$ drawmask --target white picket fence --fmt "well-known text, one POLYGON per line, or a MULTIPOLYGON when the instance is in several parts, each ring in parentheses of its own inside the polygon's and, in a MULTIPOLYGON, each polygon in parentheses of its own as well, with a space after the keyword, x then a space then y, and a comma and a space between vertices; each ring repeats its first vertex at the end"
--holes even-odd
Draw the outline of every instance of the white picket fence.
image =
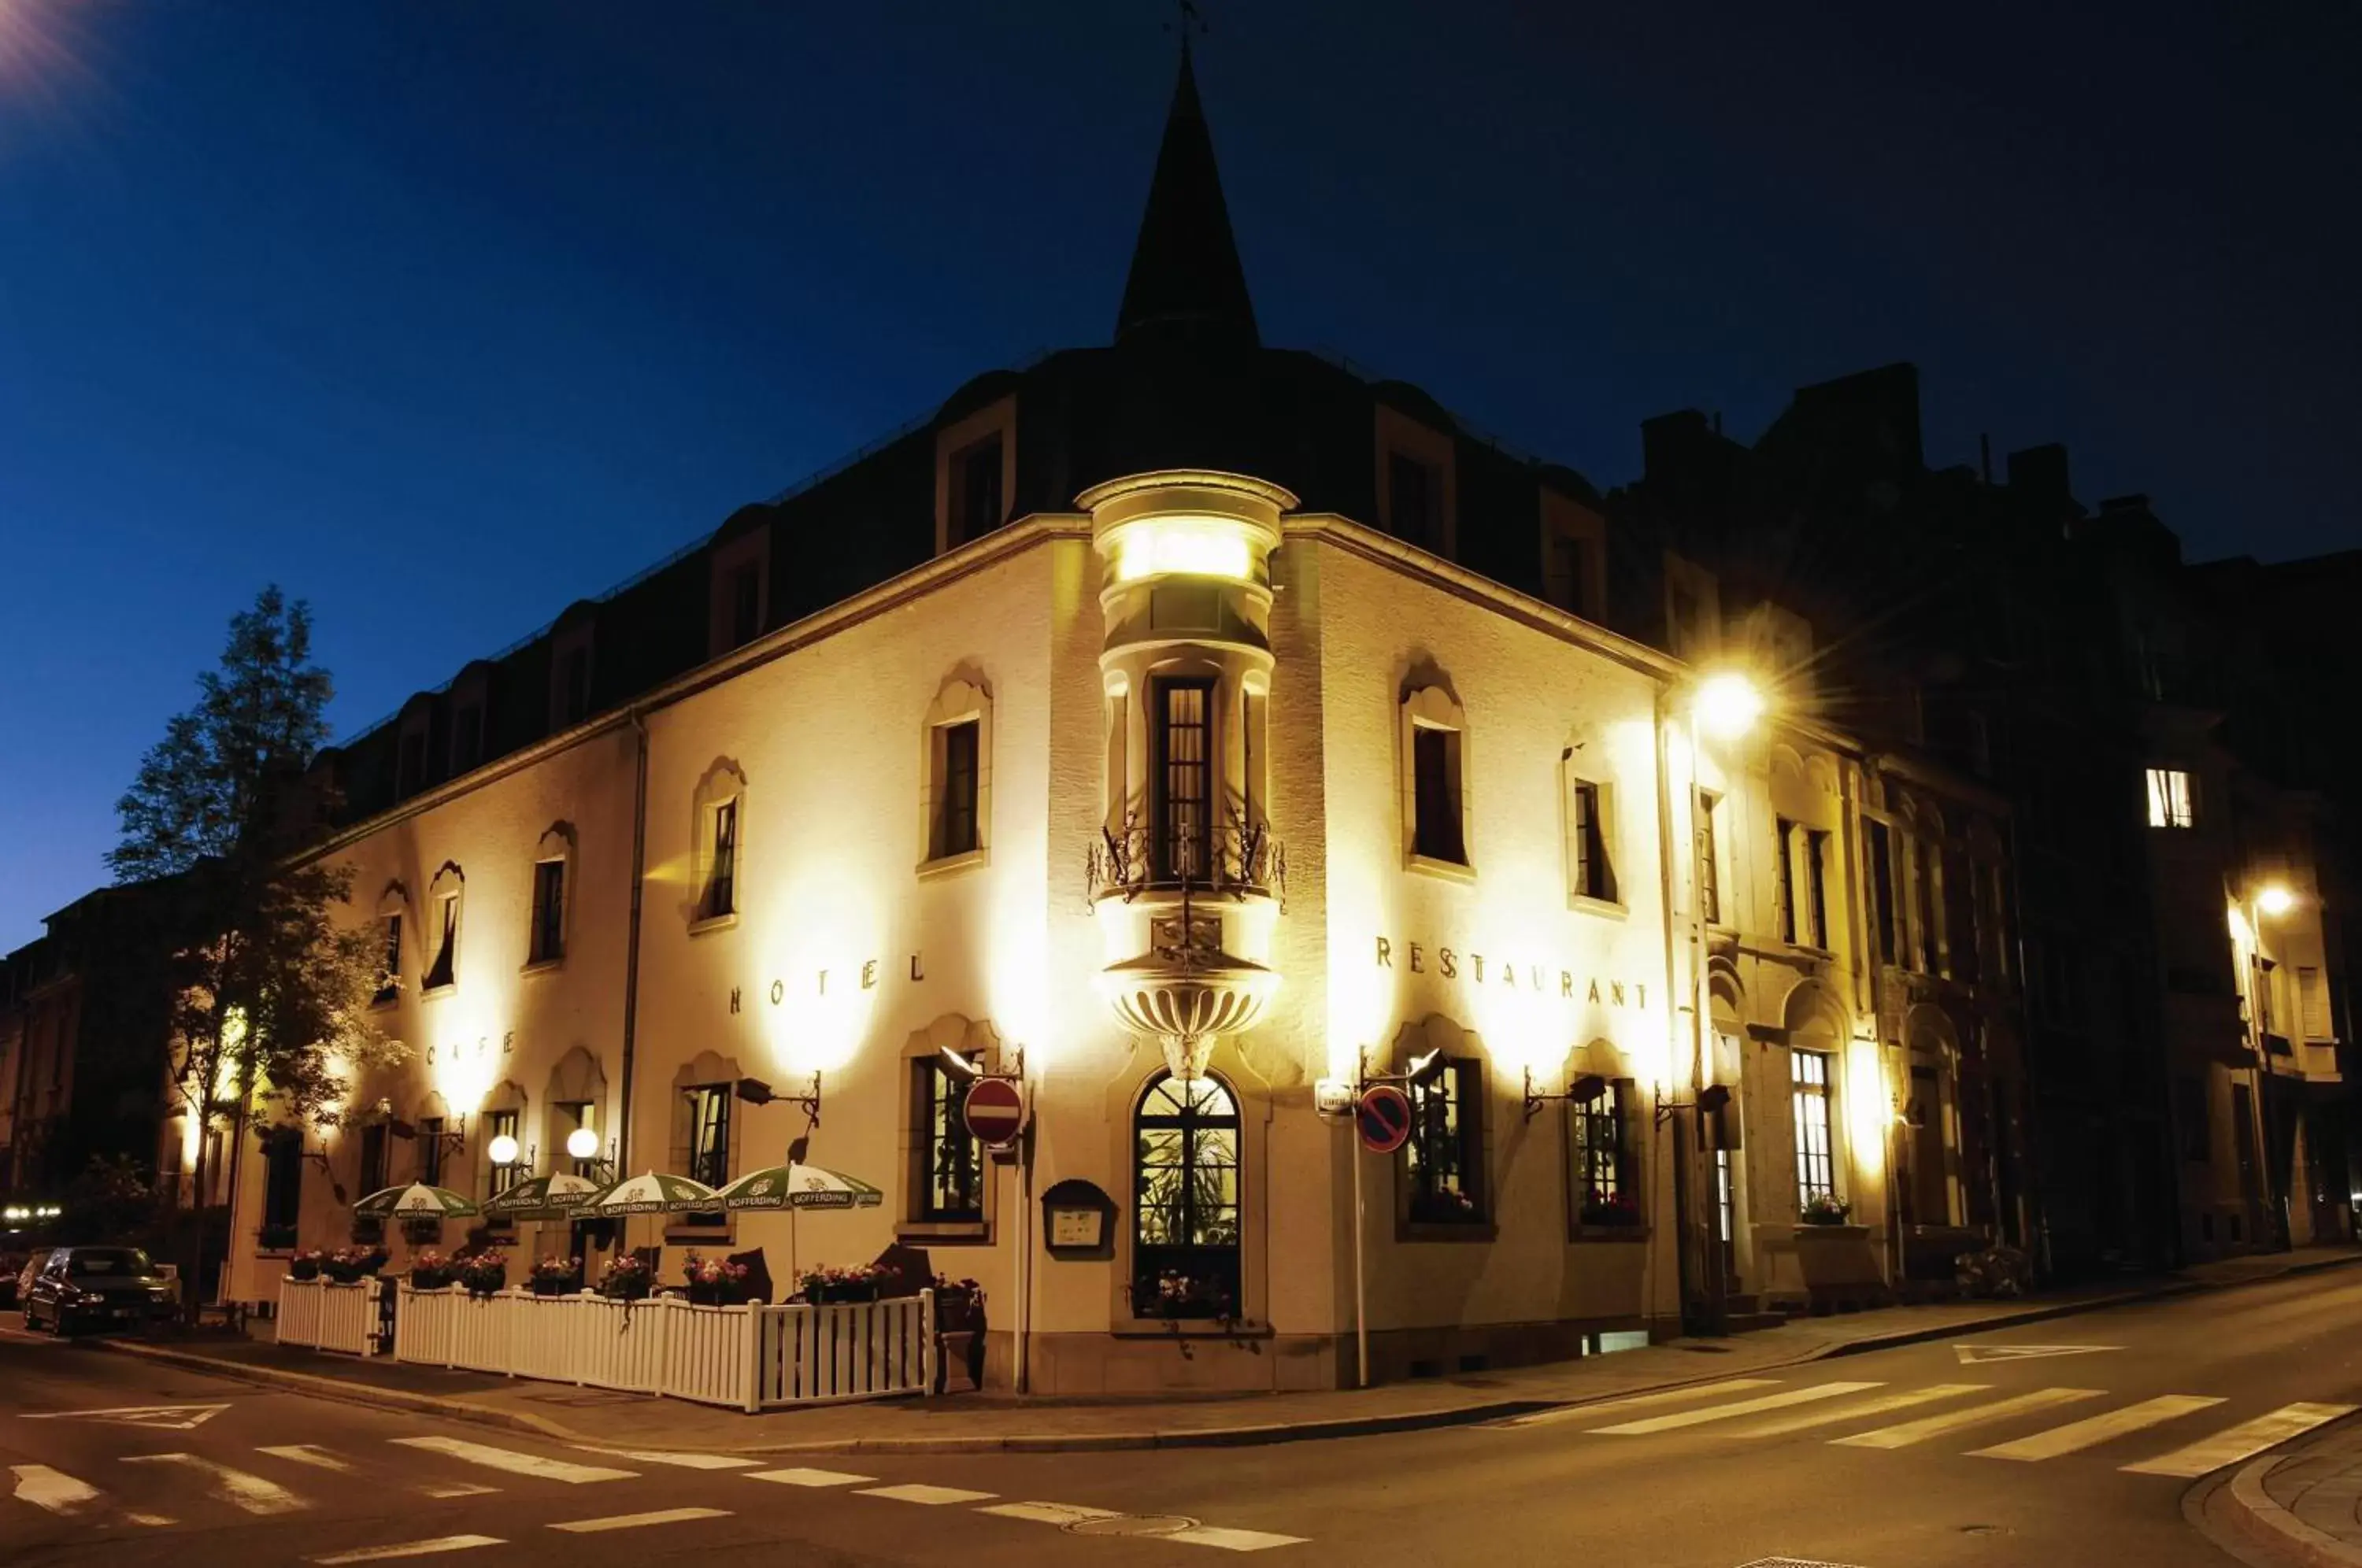
POLYGON ((364 1356, 374 1353, 381 1282, 373 1278, 344 1285, 318 1277, 311 1280, 281 1279, 276 1322, 277 1342, 364 1356))
POLYGON ((627 1303, 589 1293, 543 1297, 514 1288, 479 1297, 458 1286, 426 1291, 399 1285, 393 1354, 400 1360, 688 1399, 749 1410, 931 1392, 937 1359, 933 1292, 878 1302, 817 1306, 698 1306, 670 1296, 627 1303))

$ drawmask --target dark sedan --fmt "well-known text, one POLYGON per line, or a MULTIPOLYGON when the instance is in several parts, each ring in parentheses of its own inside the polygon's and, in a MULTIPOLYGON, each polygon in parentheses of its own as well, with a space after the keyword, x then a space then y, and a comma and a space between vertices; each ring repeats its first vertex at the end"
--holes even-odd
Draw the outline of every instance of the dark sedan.
POLYGON ((141 1249, 115 1246, 62 1247, 51 1253, 21 1303, 26 1329, 44 1327, 54 1332, 139 1327, 171 1313, 171 1287, 141 1249))

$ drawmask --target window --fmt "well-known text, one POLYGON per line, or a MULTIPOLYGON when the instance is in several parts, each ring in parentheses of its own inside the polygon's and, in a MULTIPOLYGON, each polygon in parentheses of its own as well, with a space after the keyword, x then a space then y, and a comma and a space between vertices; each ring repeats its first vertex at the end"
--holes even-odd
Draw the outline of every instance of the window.
POLYGON ((1892 850, 1892 831, 1887 823, 1873 820, 1866 822, 1875 944, 1880 963, 1891 966, 1896 962, 1894 867, 1892 850))
POLYGON ((2257 976, 2254 987, 2259 1032, 2268 1036, 2279 1034, 2277 990, 2279 987, 2278 966, 2272 959, 2259 958, 2257 963, 2257 976))
POLYGON ((1409 1219, 1415 1222, 1461 1223, 1483 1220, 1482 1152, 1479 1104, 1481 1065, 1473 1059, 1458 1058, 1440 1060, 1421 1081, 1409 1085, 1412 1116, 1405 1170, 1409 1186, 1409 1219))
POLYGON ((712 856, 701 918, 717 919, 735 913, 735 867, 738 829, 738 799, 724 800, 714 809, 712 818, 712 856))
MULTIPOLYGON (((595 1130, 593 1103, 589 1101, 559 1101, 553 1106, 553 1135, 557 1142, 554 1154, 564 1152, 573 1132, 578 1129, 595 1130)), ((591 1159, 576 1159, 573 1164, 573 1174, 587 1178, 591 1177, 596 1165, 596 1156, 591 1159)))
POLYGON ((1628 1209, 1636 1197, 1628 1175, 1625 1084, 1612 1081, 1604 1084, 1589 1099, 1569 1102, 1569 1139, 1574 1163, 1574 1194, 1579 1220, 1585 1223, 1630 1223, 1623 1213, 1609 1211, 1628 1209))
POLYGON ((1468 862, 1462 824, 1460 735, 1457 731, 1421 724, 1413 729, 1414 856, 1461 866, 1468 862))
POLYGON ((1704 652, 1704 608, 1699 593, 1686 584, 1676 582, 1670 589, 1668 605, 1668 638, 1671 651, 1678 657, 1692 658, 1704 652))
MULTIPOLYGON (((488 1112, 486 1130, 488 1156, 491 1142, 504 1136, 513 1140, 519 1138, 520 1114, 515 1109, 488 1112)), ((506 1165, 491 1165, 490 1188, 491 1196, 497 1197, 522 1182, 529 1173, 524 1161, 521 1157, 506 1165)))
POLYGON ((451 751, 451 770, 454 776, 470 771, 482 761, 484 734, 483 710, 480 702, 469 702, 457 707, 454 715, 451 751))
POLYGON ((1151 1080, 1134 1116, 1134 1220, 1131 1297, 1134 1315, 1196 1319, 1235 1318, 1241 1309, 1241 1121, 1234 1099, 1223 1082, 1209 1076, 1184 1081, 1161 1073, 1151 1080))
MULTIPOLYGON (((966 1097, 975 1078, 955 1068, 939 1054, 911 1062, 917 1126, 912 1144, 918 1165, 913 1189, 918 1197, 913 1218, 922 1222, 981 1222, 983 1219, 983 1146, 967 1131, 963 1115, 966 1097)), ((962 1058, 974 1066, 981 1062, 981 1053, 965 1053, 962 1058)))
POLYGON ((383 1190, 388 1185, 387 1127, 383 1122, 373 1122, 360 1129, 359 1185, 362 1196, 383 1190))
POLYGON ((2195 825, 2190 774, 2185 770, 2162 767, 2148 767, 2146 775, 2149 826, 2156 828, 2191 829, 2195 825))
POLYGON ((1214 687, 1209 679, 1167 679, 1154 683, 1155 720, 1154 863, 1158 878, 1173 880, 1203 875, 1209 865, 1213 745, 1211 712, 1214 687))
POLYGON ((419 1161, 419 1180, 429 1186, 441 1186, 445 1147, 444 1141, 445 1120, 441 1117, 421 1118, 415 1132, 419 1161))
POLYGON ((413 795, 424 788, 425 783, 426 737, 423 732, 412 731, 402 735, 399 745, 397 777, 397 795, 403 797, 413 795))
POLYGON ((559 727, 570 726, 585 719, 590 710, 590 651, 587 646, 579 645, 566 650, 559 661, 557 685, 557 720, 559 727))
POLYGON ((1602 786, 1579 778, 1570 783, 1568 813, 1571 889, 1578 896, 1611 902, 1617 900, 1617 886, 1608 848, 1607 830, 1603 812, 1602 786))
POLYGON ((292 1245, 300 1213, 303 1160, 301 1133, 291 1130, 273 1132, 266 1136, 263 1209, 261 1220, 262 1243, 267 1249, 292 1245))
POLYGON ((439 933, 435 957, 423 981, 423 988, 428 991, 455 985, 456 939, 459 908, 459 895, 456 892, 442 894, 437 900, 438 925, 439 933))
POLYGON ((1570 533, 1555 532, 1548 536, 1545 566, 1545 582, 1549 602, 1573 614, 1584 615, 1591 598, 1590 540, 1570 533))
POLYGON ((1792 1081, 1799 1205, 1818 1198, 1835 1198, 1830 1090, 1830 1054, 1800 1049, 1792 1051, 1792 1081))
POLYGON ((730 647, 736 647, 752 641, 761 632, 761 563, 757 560, 749 560, 732 567, 727 580, 726 593, 730 647))
POLYGON ((1004 517, 1004 444, 998 432, 955 453, 951 461, 950 543, 955 546, 971 541, 999 526, 1004 517))
POLYGON ((1796 943, 1799 933, 1792 863, 1797 839, 1797 824, 1783 817, 1775 818, 1774 900, 1777 936, 1783 942, 1796 943))
POLYGON ((392 1002, 399 991, 402 968, 402 916, 397 912, 383 916, 383 940, 379 987, 372 1000, 381 1003, 392 1002))
POLYGON ((1916 910, 1918 969, 1931 975, 1946 973, 1941 958, 1941 928, 1939 919, 1939 889, 1937 855, 1934 842, 1923 837, 1913 840, 1916 910))
POLYGON ((1719 924, 1723 921, 1720 901, 1716 815, 1720 797, 1700 789, 1696 794, 1696 839, 1698 904, 1702 919, 1708 924, 1719 924))
POLYGON ((2300 1006, 2303 1033, 2308 1040, 2325 1041, 2334 1038, 2327 989, 2321 968, 2313 966, 2300 966, 2297 972, 2300 1006))
POLYGON ((970 719, 936 727, 941 783, 934 816, 930 857, 937 859, 973 853, 980 847, 978 804, 980 721, 970 719))
POLYGON ((554 963, 564 957, 564 910, 566 863, 561 858, 539 861, 535 866, 530 955, 533 963, 554 963))
POLYGON ((1827 914, 1827 848, 1830 834, 1826 831, 1807 828, 1804 833, 1806 886, 1805 942, 1813 947, 1826 949, 1830 946, 1827 914))
POLYGON ((695 1086, 684 1091, 688 1102, 690 1129, 688 1175, 693 1179, 716 1189, 729 1181, 730 1126, 733 1088, 732 1084, 695 1086))
POLYGON ((1386 458, 1390 532, 1399 538, 1429 549, 1440 549, 1437 476, 1430 465, 1407 453, 1391 450, 1386 458))

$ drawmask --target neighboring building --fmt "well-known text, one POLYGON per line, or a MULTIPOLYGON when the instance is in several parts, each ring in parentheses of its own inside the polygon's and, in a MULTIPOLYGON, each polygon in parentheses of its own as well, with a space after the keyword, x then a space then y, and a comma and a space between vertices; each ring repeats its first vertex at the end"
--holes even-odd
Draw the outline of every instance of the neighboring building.
MULTIPOLYGON (((341 1242, 361 1193, 416 1178, 485 1196, 520 1175, 487 1158, 504 1134, 544 1173, 583 1127, 619 1165, 723 1181, 787 1160, 790 1148, 885 1189, 882 1209, 635 1219, 623 1240, 682 1254, 763 1247, 775 1278, 912 1243, 991 1296, 990 1382, 1065 1393, 1334 1386, 1356 1375, 1357 1275, 1375 1375, 1456 1372, 1611 1347, 1729 1308, 1865 1299, 2025 1225, 2014 1116, 2020 1070, 2003 914, 2011 873, 2003 804, 1931 760, 1866 746, 1805 707, 1783 704, 1742 739, 1697 722, 1707 644, 1662 649, 1611 630, 1608 526, 1587 482, 1473 437, 1422 392, 1260 343, 1186 58, 1112 344, 973 381, 929 420, 560 621, 318 763, 348 804, 318 851, 355 869, 350 918, 378 930, 387 956, 380 1022, 414 1057, 358 1084, 337 1127, 254 1129, 236 1196, 229 1294, 269 1300, 289 1246, 341 1242), (1316 1104, 1325 1087, 1409 1074, 1414 1134, 1400 1157, 1364 1156, 1316 1104), (966 1137, 956 1112, 972 1070, 1023 1074, 1033 1109, 1028 1158, 1004 1165, 966 1137), (1045 1232, 1043 1194, 1099 1194, 1109 1228, 1091 1244, 1045 1232), (1797 1208, 1815 1193, 1850 1201, 1856 1224, 1799 1235, 1797 1208), (734 1092, 745 1078, 821 1099, 817 1127, 792 1103, 734 1092)), ((535 1253, 586 1243, 550 1222, 516 1238, 535 1253)))

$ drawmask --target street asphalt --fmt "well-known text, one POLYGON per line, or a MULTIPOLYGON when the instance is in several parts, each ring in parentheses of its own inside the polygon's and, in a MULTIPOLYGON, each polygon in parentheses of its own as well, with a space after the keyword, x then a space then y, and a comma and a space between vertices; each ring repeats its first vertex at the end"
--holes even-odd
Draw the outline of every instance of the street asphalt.
POLYGON ((112 1564, 167 1557, 186 1568, 428 1559, 491 1568, 502 1559, 638 1566, 656 1557, 813 1564, 1217 1563, 1228 1553, 1278 1564, 1580 1563, 1613 1568, 1738 1568, 1768 1558, 1870 1568, 2027 1565, 2224 1568, 2233 1561, 2184 1520, 2181 1496, 2224 1467, 2362 1408, 2362 1282, 2343 1272, 2085 1314, 2025 1327, 1822 1362, 1624 1404, 1551 1412, 1492 1425, 1253 1448, 1026 1455, 848 1456, 792 1463, 657 1453, 633 1446, 634 1397, 581 1392, 567 1421, 612 1428, 613 1452, 590 1452, 505 1430, 278 1393, 81 1346, 0 1338, 0 1564, 112 1564))

